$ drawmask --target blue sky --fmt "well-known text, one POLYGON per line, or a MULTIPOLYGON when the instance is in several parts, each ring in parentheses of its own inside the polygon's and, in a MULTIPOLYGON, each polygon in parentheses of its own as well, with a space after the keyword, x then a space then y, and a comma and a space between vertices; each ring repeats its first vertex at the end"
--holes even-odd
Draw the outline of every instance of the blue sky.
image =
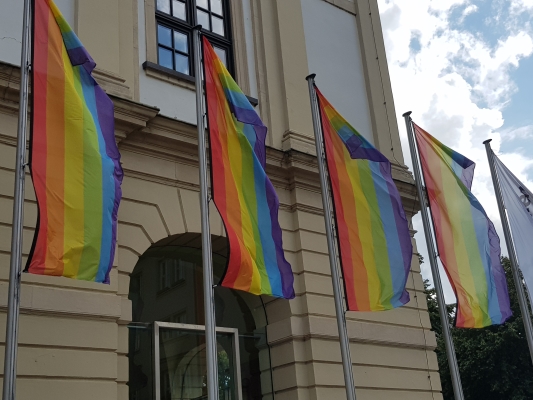
MULTIPOLYGON (((493 138, 492 148, 507 165, 529 188, 533 188, 533 27, 533 0, 378 0, 404 156, 406 164, 411 167, 410 157, 402 114, 409 110, 413 111, 413 120, 443 142, 476 162, 476 170, 472 189, 496 226, 503 242, 503 237, 483 143, 484 139, 493 138)), ((414 222, 414 228, 419 231, 415 236, 420 252, 427 258, 427 251, 419 215, 414 222)), ((446 301, 455 302, 454 296, 443 272, 446 301)), ((427 261, 422 267, 423 277, 431 279, 427 261)), ((502 252, 506 255, 506 248, 502 242, 502 252)))

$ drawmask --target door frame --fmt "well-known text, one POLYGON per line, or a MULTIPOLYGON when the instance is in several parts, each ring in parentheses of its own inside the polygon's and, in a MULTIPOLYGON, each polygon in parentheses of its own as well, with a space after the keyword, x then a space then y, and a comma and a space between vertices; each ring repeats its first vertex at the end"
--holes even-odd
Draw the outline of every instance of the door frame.
MULTIPOLYGON (((160 334, 160 328, 166 328, 184 330, 205 332, 205 326, 201 325, 163 322, 155 321, 154 326, 153 344, 154 348, 154 378, 155 400, 161 400, 161 390, 160 361, 160 344, 159 340, 160 334)), ((216 332, 232 334, 234 346, 233 359, 235 368, 236 388, 236 392, 237 400, 242 400, 242 388, 240 363, 239 336, 238 329, 234 328, 216 327, 216 332)))

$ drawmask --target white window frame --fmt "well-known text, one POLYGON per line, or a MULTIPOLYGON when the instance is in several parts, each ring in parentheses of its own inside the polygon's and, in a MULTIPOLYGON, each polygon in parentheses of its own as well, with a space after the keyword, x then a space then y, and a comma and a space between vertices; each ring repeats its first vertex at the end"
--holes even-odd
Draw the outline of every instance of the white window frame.
MULTIPOLYGON (((154 378, 155 400, 161 400, 160 351, 160 328, 166 328, 183 330, 201 332, 205 332, 205 326, 201 325, 174 323, 162 322, 155 321, 154 326, 153 344, 154 350, 154 378)), ((234 347, 233 358, 235 368, 236 390, 237 400, 242 400, 242 386, 240 364, 239 337, 238 329, 233 328, 216 327, 216 333, 228 333, 232 334, 234 347)))

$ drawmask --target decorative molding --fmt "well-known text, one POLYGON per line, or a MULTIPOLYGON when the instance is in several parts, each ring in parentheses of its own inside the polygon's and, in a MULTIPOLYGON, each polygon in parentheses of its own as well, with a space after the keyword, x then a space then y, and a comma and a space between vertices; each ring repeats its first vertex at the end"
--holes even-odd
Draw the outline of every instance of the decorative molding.
POLYGON ((146 60, 155 64, 157 63, 157 49, 156 26, 155 13, 156 9, 155 0, 144 0, 145 8, 145 34, 146 56, 146 60))
POLYGON ((249 95, 251 94, 247 52, 246 45, 246 35, 244 23, 244 14, 242 0, 235 0, 231 1, 230 0, 232 33, 234 58, 236 69, 235 73, 237 82, 244 94, 249 95))
MULTIPOLYGON (((0 144, 3 144, 12 147, 16 147, 17 145, 17 140, 16 136, 11 136, 5 135, 0 133, 0 144)), ((14 168, 11 170, 9 171, 14 171, 14 168)))
POLYGON ((111 95, 129 99, 132 99, 132 97, 129 86, 125 84, 126 80, 119 75, 115 73, 96 67, 93 71, 93 76, 98 83, 105 91, 109 95, 111 95))
POLYGON ((113 101, 115 109, 114 111, 115 119, 115 136, 118 143, 125 139, 128 135, 137 130, 146 127, 147 122, 154 118, 159 112, 159 108, 148 106, 129 100, 113 96, 110 96, 113 101))
POLYGON ((193 77, 185 75, 173 70, 171 70, 149 61, 145 61, 142 65, 144 72, 145 70, 146 75, 180 87, 193 91, 195 91, 195 82, 193 77))
POLYGON ((323 209, 321 208, 298 203, 297 203, 290 205, 280 204, 280 210, 287 211, 285 212, 293 213, 297 211, 303 212, 316 215, 323 216, 324 214, 323 209))
MULTIPOLYGON (((263 34, 263 27, 261 14, 263 5, 261 4, 261 0, 250 0, 252 19, 252 25, 254 45, 254 59, 258 98, 259 104, 259 113, 265 125, 271 127, 271 119, 268 88, 266 72, 265 42, 263 34)), ((272 144, 272 138, 270 134, 267 139, 267 144, 272 144)))
POLYGON ((133 51, 134 65, 134 78, 133 101, 140 101, 140 69, 139 34, 139 17, 138 0, 136 1, 132 1, 133 13, 133 41, 134 47, 133 51))
MULTIPOLYGON (((196 126, 185 122, 159 115, 159 109, 141 104, 127 99, 111 96, 115 106, 115 134, 121 150, 167 160, 190 166, 197 166, 197 137, 196 126)), ((275 187, 290 191, 298 189, 313 193, 320 193, 317 163, 313 138, 302 133, 289 131, 284 134, 283 150, 267 147, 267 156, 266 171, 275 187)), ((419 211, 420 207, 412 175, 404 165, 392 163, 392 174, 401 196, 408 218, 419 211)), ((12 97, 18 100, 18 67, 0 63, 0 93, 4 93, 4 97, 12 97)), ((199 190, 197 183, 188 182, 165 178, 141 171, 126 169, 128 176, 194 191, 199 190)), ((322 208, 300 203, 293 198, 292 203, 281 204, 282 209, 289 212, 298 210, 318 215, 323 215, 322 208)), ((16 102, 8 101, 6 106, 0 96, 0 112, 13 112, 19 109, 16 102)), ((13 143, 13 138, 3 135, 1 141, 13 143)))
POLYGON ((291 131, 287 131, 283 134, 282 143, 282 148, 286 151, 291 150, 295 150, 304 153, 314 155, 316 156, 315 142, 313 137, 300 132, 291 131))
MULTIPOLYGON (((371 322, 355 319, 348 317, 347 320, 349 339, 351 343, 364 343, 390 346, 395 347, 425 349, 434 350, 436 346, 434 333, 429 329, 422 327, 408 327, 396 325, 383 324, 378 322, 371 322), (405 340, 397 339, 399 332, 404 338, 408 337, 412 340, 405 340), (382 330, 381 334, 377 334, 376 330, 382 330), (394 336, 387 333, 392 333, 394 330, 394 336)), ((283 320, 279 322, 268 325, 269 333, 269 344, 273 346, 277 346, 283 343, 291 342, 297 340, 307 341, 311 339, 323 339, 338 342, 339 338, 336 332, 336 326, 335 317, 319 317, 312 315, 305 316, 292 316, 290 320, 283 320), (284 329, 279 325, 290 324, 292 327, 284 329), (275 329, 277 334, 271 333, 275 329)))
POLYGON ((20 79, 20 67, 18 66, 0 62, 0 102, 1 100, 0 108, 8 109, 11 111, 18 111, 18 105, 9 103, 16 102, 17 104, 19 99, 20 79))

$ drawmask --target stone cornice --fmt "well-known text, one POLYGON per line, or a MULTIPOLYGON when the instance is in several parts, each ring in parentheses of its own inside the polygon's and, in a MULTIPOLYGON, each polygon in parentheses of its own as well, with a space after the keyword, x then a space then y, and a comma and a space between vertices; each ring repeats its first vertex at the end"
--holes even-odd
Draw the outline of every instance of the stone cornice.
MULTIPOLYGON (((193 166, 197 165, 197 139, 196 126, 185 122, 159 115, 159 109, 132 101, 126 98, 109 95, 115 104, 115 122, 116 138, 120 149, 193 166)), ((267 147, 267 173, 276 187, 292 190, 296 188, 316 193, 320 192, 317 163, 312 137, 303 133, 288 132, 284 135, 283 150, 267 147)), ((17 66, 0 63, 0 112, 13 113, 18 109, 18 98, 20 71, 17 66)), ((392 163, 392 172, 407 214, 411 216, 420 209, 412 176, 406 166, 392 163)), ((322 210, 306 205, 283 205, 289 211, 299 209, 318 214, 322 210)), ((126 171, 128 175, 133 175, 143 179, 161 181, 162 178, 141 172, 142 171, 126 171)), ((174 185, 194 188, 196 184, 173 182, 174 185)))
POLYGON ((0 62, 0 109, 1 111, 10 113, 18 111, 18 100, 20 84, 20 68, 13 65, 0 62))
POLYGON ((110 95, 110 97, 113 101, 115 109, 114 111, 115 117, 115 134, 117 143, 120 143, 130 135, 145 128, 148 122, 157 116, 159 112, 158 108, 140 104, 130 100, 110 95))

